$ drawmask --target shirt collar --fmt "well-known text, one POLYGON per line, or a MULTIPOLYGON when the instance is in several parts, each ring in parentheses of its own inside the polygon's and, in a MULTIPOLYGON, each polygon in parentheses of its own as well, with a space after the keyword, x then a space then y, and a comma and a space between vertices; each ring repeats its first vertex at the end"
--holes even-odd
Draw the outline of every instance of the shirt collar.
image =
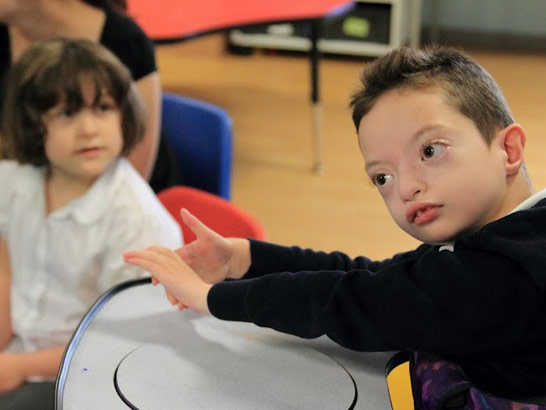
POLYGON ((33 196, 39 192, 44 193, 44 184, 46 171, 46 167, 39 167, 28 164, 20 165, 20 168, 16 175, 15 179, 13 182, 13 189, 18 195, 29 196, 33 196))
POLYGON ((59 218, 72 217, 79 223, 84 225, 93 223, 103 216, 107 211, 110 205, 110 199, 121 182, 123 173, 121 169, 127 166, 126 159, 120 158, 109 165, 106 169, 92 185, 85 194, 72 201, 62 208, 49 215, 53 218, 59 218))
POLYGON ((546 198, 546 189, 543 190, 533 195, 525 200, 516 207, 509 213, 513 213, 518 211, 525 210, 529 209, 536 205, 537 203, 546 198))
MULTIPOLYGON (((110 199, 121 183, 123 183, 123 177, 126 167, 130 166, 128 162, 125 158, 120 158, 112 162, 92 185, 86 193, 72 201, 63 207, 51 213, 48 217, 55 219, 73 218, 81 224, 90 224, 96 221, 108 210, 110 199)), ((45 207, 44 188, 46 167, 23 166, 19 175, 18 181, 14 181, 16 190, 19 195, 28 197, 38 195, 42 200, 45 207)))

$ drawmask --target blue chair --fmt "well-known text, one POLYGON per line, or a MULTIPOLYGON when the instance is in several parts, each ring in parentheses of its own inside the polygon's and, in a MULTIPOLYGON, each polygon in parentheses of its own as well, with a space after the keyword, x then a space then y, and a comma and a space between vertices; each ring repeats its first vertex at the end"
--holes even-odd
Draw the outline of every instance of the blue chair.
POLYGON ((177 165, 181 173, 181 182, 185 185, 197 188, 217 195, 230 201, 232 154, 232 122, 228 113, 223 109, 213 104, 195 99, 168 93, 164 93, 162 99, 162 135, 166 137, 177 161, 177 165))

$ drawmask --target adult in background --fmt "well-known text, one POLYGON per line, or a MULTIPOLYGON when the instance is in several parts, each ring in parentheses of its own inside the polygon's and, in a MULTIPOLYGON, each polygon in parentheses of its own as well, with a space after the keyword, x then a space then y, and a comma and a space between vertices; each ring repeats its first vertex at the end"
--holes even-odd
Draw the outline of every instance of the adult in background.
MULTIPOLYGON (((128 159, 142 176, 149 181, 156 192, 168 186, 176 184, 174 166, 170 152, 164 143, 160 143, 161 87, 156 64, 153 44, 136 23, 124 13, 126 0, 0 0, 0 97, 4 93, 6 77, 6 72, 31 44, 37 40, 53 37, 81 38, 100 43, 116 55, 130 70, 138 90, 145 104, 147 129, 144 138, 135 148, 128 159)), ((0 115, 3 108, 0 104, 0 115)))

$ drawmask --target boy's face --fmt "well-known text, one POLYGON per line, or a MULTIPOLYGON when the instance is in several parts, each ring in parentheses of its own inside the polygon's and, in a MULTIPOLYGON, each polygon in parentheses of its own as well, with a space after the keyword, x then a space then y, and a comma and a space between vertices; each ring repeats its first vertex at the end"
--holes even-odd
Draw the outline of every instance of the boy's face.
POLYGON ((450 106, 441 92, 431 89, 426 91, 406 90, 391 90, 379 98, 371 110, 363 117, 358 131, 360 147, 366 164, 366 171, 380 192, 390 213, 395 221, 404 231, 421 241, 433 244, 450 242, 463 233, 477 229, 488 223, 505 215, 508 211, 504 202, 507 188, 505 165, 505 153, 498 137, 488 146, 473 122, 450 106))
POLYGON ((79 110, 70 111, 63 102, 50 109, 44 116, 44 123, 46 127, 45 146, 45 153, 50 165, 51 178, 61 178, 90 186, 116 157, 120 155, 123 145, 120 110, 114 100, 107 93, 101 96, 97 104, 93 105, 95 98, 95 87, 90 81, 82 81, 83 106, 79 110))

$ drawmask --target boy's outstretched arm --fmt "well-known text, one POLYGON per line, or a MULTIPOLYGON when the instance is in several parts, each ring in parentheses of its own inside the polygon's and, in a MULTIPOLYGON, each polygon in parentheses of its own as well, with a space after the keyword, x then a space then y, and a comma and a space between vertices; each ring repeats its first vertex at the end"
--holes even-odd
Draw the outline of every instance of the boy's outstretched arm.
POLYGON ((10 270, 9 255, 6 240, 0 237, 0 351, 4 350, 10 342, 12 335, 12 328, 10 312, 10 297, 11 275, 10 270))
POLYGON ((251 261, 249 240, 240 238, 225 238, 220 235, 209 228, 187 210, 183 208, 181 211, 181 216, 184 223, 196 234, 196 240, 178 249, 177 252, 188 265, 207 283, 215 283, 220 282, 227 278, 232 278, 236 279, 240 278, 248 271, 251 261))
POLYGON ((209 313, 207 302, 208 293, 212 285, 202 280, 182 259, 176 252, 163 247, 153 246, 144 250, 136 251, 131 251, 124 253, 125 261, 130 264, 138 266, 149 272, 152 276, 154 283, 160 282, 165 288, 168 297, 171 303, 177 302, 180 306, 187 307, 196 311, 209 313))

